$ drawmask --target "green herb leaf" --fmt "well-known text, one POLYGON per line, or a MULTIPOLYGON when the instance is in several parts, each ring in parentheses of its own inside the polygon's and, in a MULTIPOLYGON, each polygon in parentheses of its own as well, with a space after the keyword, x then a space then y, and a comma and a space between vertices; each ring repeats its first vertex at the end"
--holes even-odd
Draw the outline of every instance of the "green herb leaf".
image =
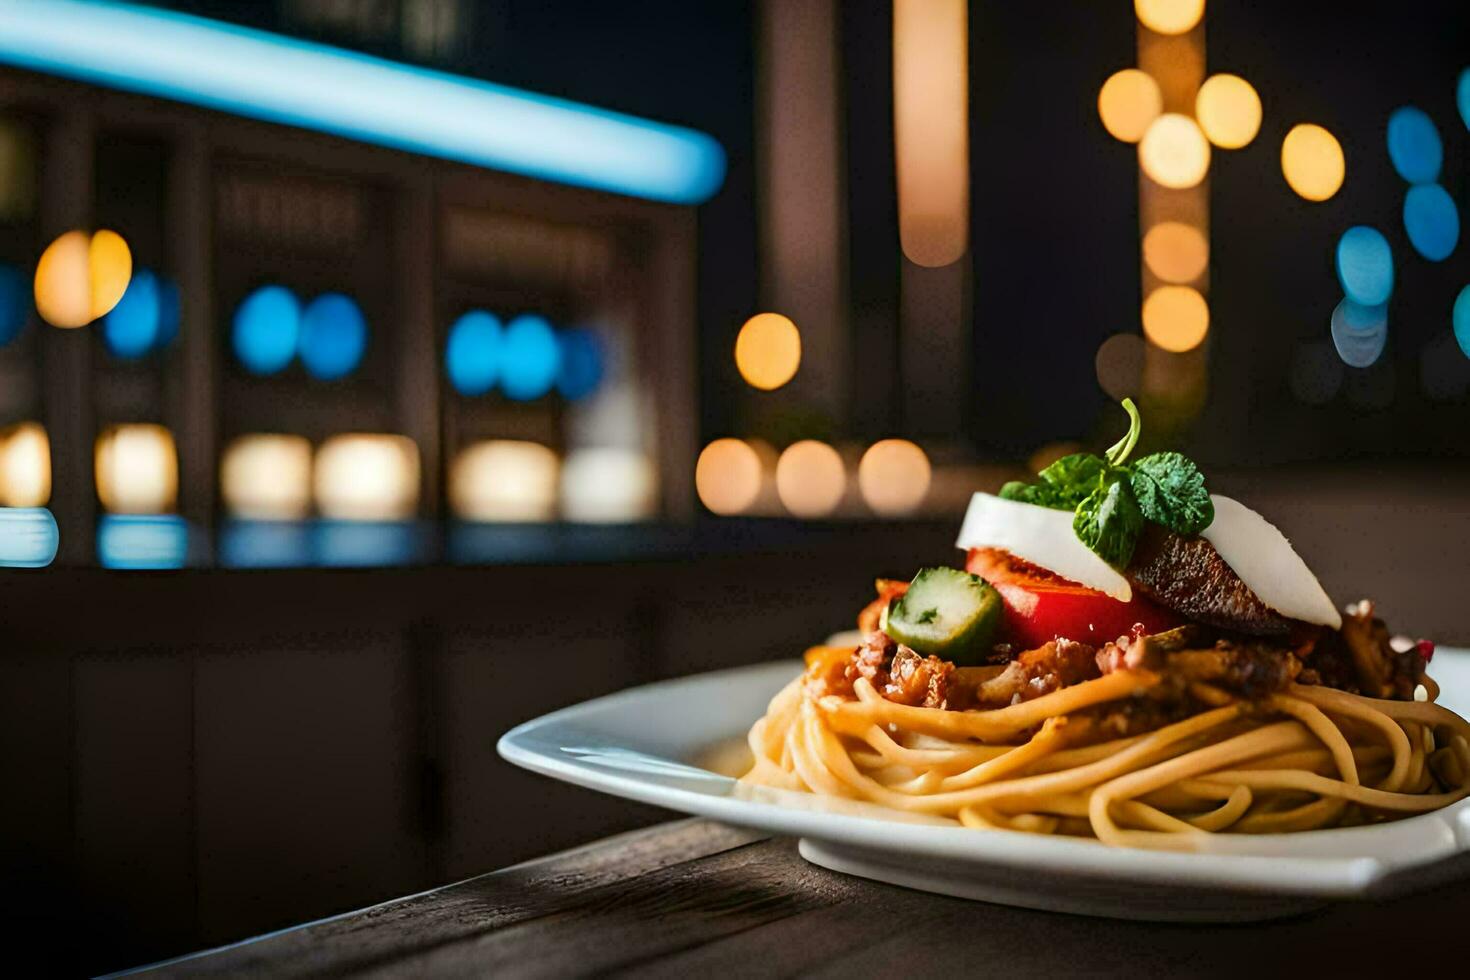
POLYGON ((1130 485, 1140 510, 1145 518, 1182 535, 1198 534, 1213 522, 1214 508, 1200 471, 1191 460, 1177 452, 1163 452, 1141 458, 1130 467, 1130 485))
POLYGON ((1005 499, 1056 509, 1070 510, 1076 505, 1056 487, 1046 483, 1029 484, 1018 481, 1012 481, 1005 484, 999 492, 999 496, 1005 499))
POLYGON ((1106 452, 1107 462, 1113 466, 1120 467, 1124 464, 1136 445, 1141 433, 1141 420, 1139 412, 1130 398, 1124 398, 1121 404, 1131 420, 1128 432, 1106 452))
POLYGON ((1112 566, 1119 569, 1125 568, 1132 556, 1144 519, 1127 479, 1119 477, 1111 480, 1088 496, 1077 508, 1073 528, 1079 539, 1112 566))
POLYGON ((938 613, 937 607, 932 607, 923 611, 915 618, 915 622, 921 624, 931 624, 937 619, 938 613))
POLYGON ((1000 497, 1057 509, 1072 510, 1101 485, 1108 466, 1100 457, 1083 452, 1063 457, 1041 471, 1036 484, 1027 484, 1015 481, 1006 484, 1000 491, 1000 497))

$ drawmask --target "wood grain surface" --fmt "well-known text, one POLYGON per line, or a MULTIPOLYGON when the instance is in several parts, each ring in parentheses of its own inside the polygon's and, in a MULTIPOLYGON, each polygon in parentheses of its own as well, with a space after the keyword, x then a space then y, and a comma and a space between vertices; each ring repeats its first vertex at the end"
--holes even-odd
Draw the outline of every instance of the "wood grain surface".
POLYGON ((702 977, 808 975, 846 977, 967 974, 1016 976, 1097 975, 1143 976, 1362 973, 1372 970, 1417 970, 1441 955, 1464 957, 1464 923, 1470 910, 1470 881, 1447 882, 1405 898, 1339 904, 1305 916, 1254 925, 1173 925, 1109 920, 1026 910, 946 898, 838 875, 804 863, 792 839, 775 839, 701 820, 684 820, 624 835, 407 898, 151 967, 142 972, 160 976, 603 976, 702 977))

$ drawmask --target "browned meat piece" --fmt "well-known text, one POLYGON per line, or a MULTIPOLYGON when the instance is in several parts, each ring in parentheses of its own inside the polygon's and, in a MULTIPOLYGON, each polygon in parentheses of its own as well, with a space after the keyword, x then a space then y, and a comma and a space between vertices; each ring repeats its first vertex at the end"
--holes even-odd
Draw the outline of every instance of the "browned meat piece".
POLYGON ((1302 670, 1302 663, 1290 649, 1274 643, 1230 638, 1213 639, 1206 630, 1194 627, 1183 627, 1162 634, 1133 638, 1125 637, 1104 647, 1097 655, 1097 665, 1103 671, 1146 669, 1161 675, 1165 681, 1151 692, 1152 697, 1177 698, 1187 695, 1191 684, 1202 683, 1221 688, 1246 698, 1256 699, 1282 689, 1295 680, 1302 670))
POLYGON ((1197 536, 1184 537, 1149 522, 1140 537, 1133 557, 1125 575, 1132 586, 1154 601, 1194 621, 1253 635, 1284 636, 1291 632, 1294 622, 1266 606, 1224 561, 1209 541, 1197 536))
POLYGON ((884 698, 903 704, 942 709, 962 706, 950 703, 955 669, 953 664, 933 656, 925 657, 878 631, 871 631, 864 638, 864 642, 856 650, 841 656, 824 656, 809 664, 806 679, 807 692, 815 697, 835 694, 846 697, 853 697, 853 682, 859 677, 867 678, 884 698))
POLYGON ((908 647, 900 645, 891 662, 888 682, 879 689, 888 700, 904 704, 941 709, 949 707, 948 696, 951 676, 955 668, 953 664, 933 656, 922 656, 908 647))
POLYGON ((992 707, 1017 703, 1037 697, 1066 686, 1099 676, 1095 649, 1088 645, 1060 638, 1038 648, 1022 653, 997 676, 980 684, 975 692, 974 699, 978 704, 992 707))
POLYGON ((1398 653, 1392 649, 1389 633, 1383 621, 1374 617, 1374 604, 1365 600, 1351 608, 1344 617, 1340 634, 1330 635, 1319 646, 1309 664, 1320 672, 1323 682, 1348 689, 1356 689, 1366 696, 1410 700, 1423 672, 1424 657, 1415 646, 1398 653))

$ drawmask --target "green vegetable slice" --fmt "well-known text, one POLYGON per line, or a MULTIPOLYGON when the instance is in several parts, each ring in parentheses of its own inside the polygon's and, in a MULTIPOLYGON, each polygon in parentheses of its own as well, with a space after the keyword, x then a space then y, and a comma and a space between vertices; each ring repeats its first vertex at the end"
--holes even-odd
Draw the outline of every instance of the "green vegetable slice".
POLYGON ((989 653, 1005 616, 1001 596, 983 578, 952 568, 924 568, 915 576, 906 593, 890 604, 883 617, 880 627, 893 639, 924 655, 932 655, 963 665, 982 663, 989 653))

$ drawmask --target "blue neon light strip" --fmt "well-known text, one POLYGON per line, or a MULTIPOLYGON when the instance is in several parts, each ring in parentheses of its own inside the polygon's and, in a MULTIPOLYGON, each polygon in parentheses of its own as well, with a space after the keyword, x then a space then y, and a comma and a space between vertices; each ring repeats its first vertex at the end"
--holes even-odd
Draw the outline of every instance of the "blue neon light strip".
POLYGON ((324 131, 358 140, 558 182, 672 203, 696 204, 710 197, 723 183, 726 161, 721 146, 706 134, 562 100, 170 11, 85 0, 6 0, 0 4, 0 62, 269 121, 324 131))

